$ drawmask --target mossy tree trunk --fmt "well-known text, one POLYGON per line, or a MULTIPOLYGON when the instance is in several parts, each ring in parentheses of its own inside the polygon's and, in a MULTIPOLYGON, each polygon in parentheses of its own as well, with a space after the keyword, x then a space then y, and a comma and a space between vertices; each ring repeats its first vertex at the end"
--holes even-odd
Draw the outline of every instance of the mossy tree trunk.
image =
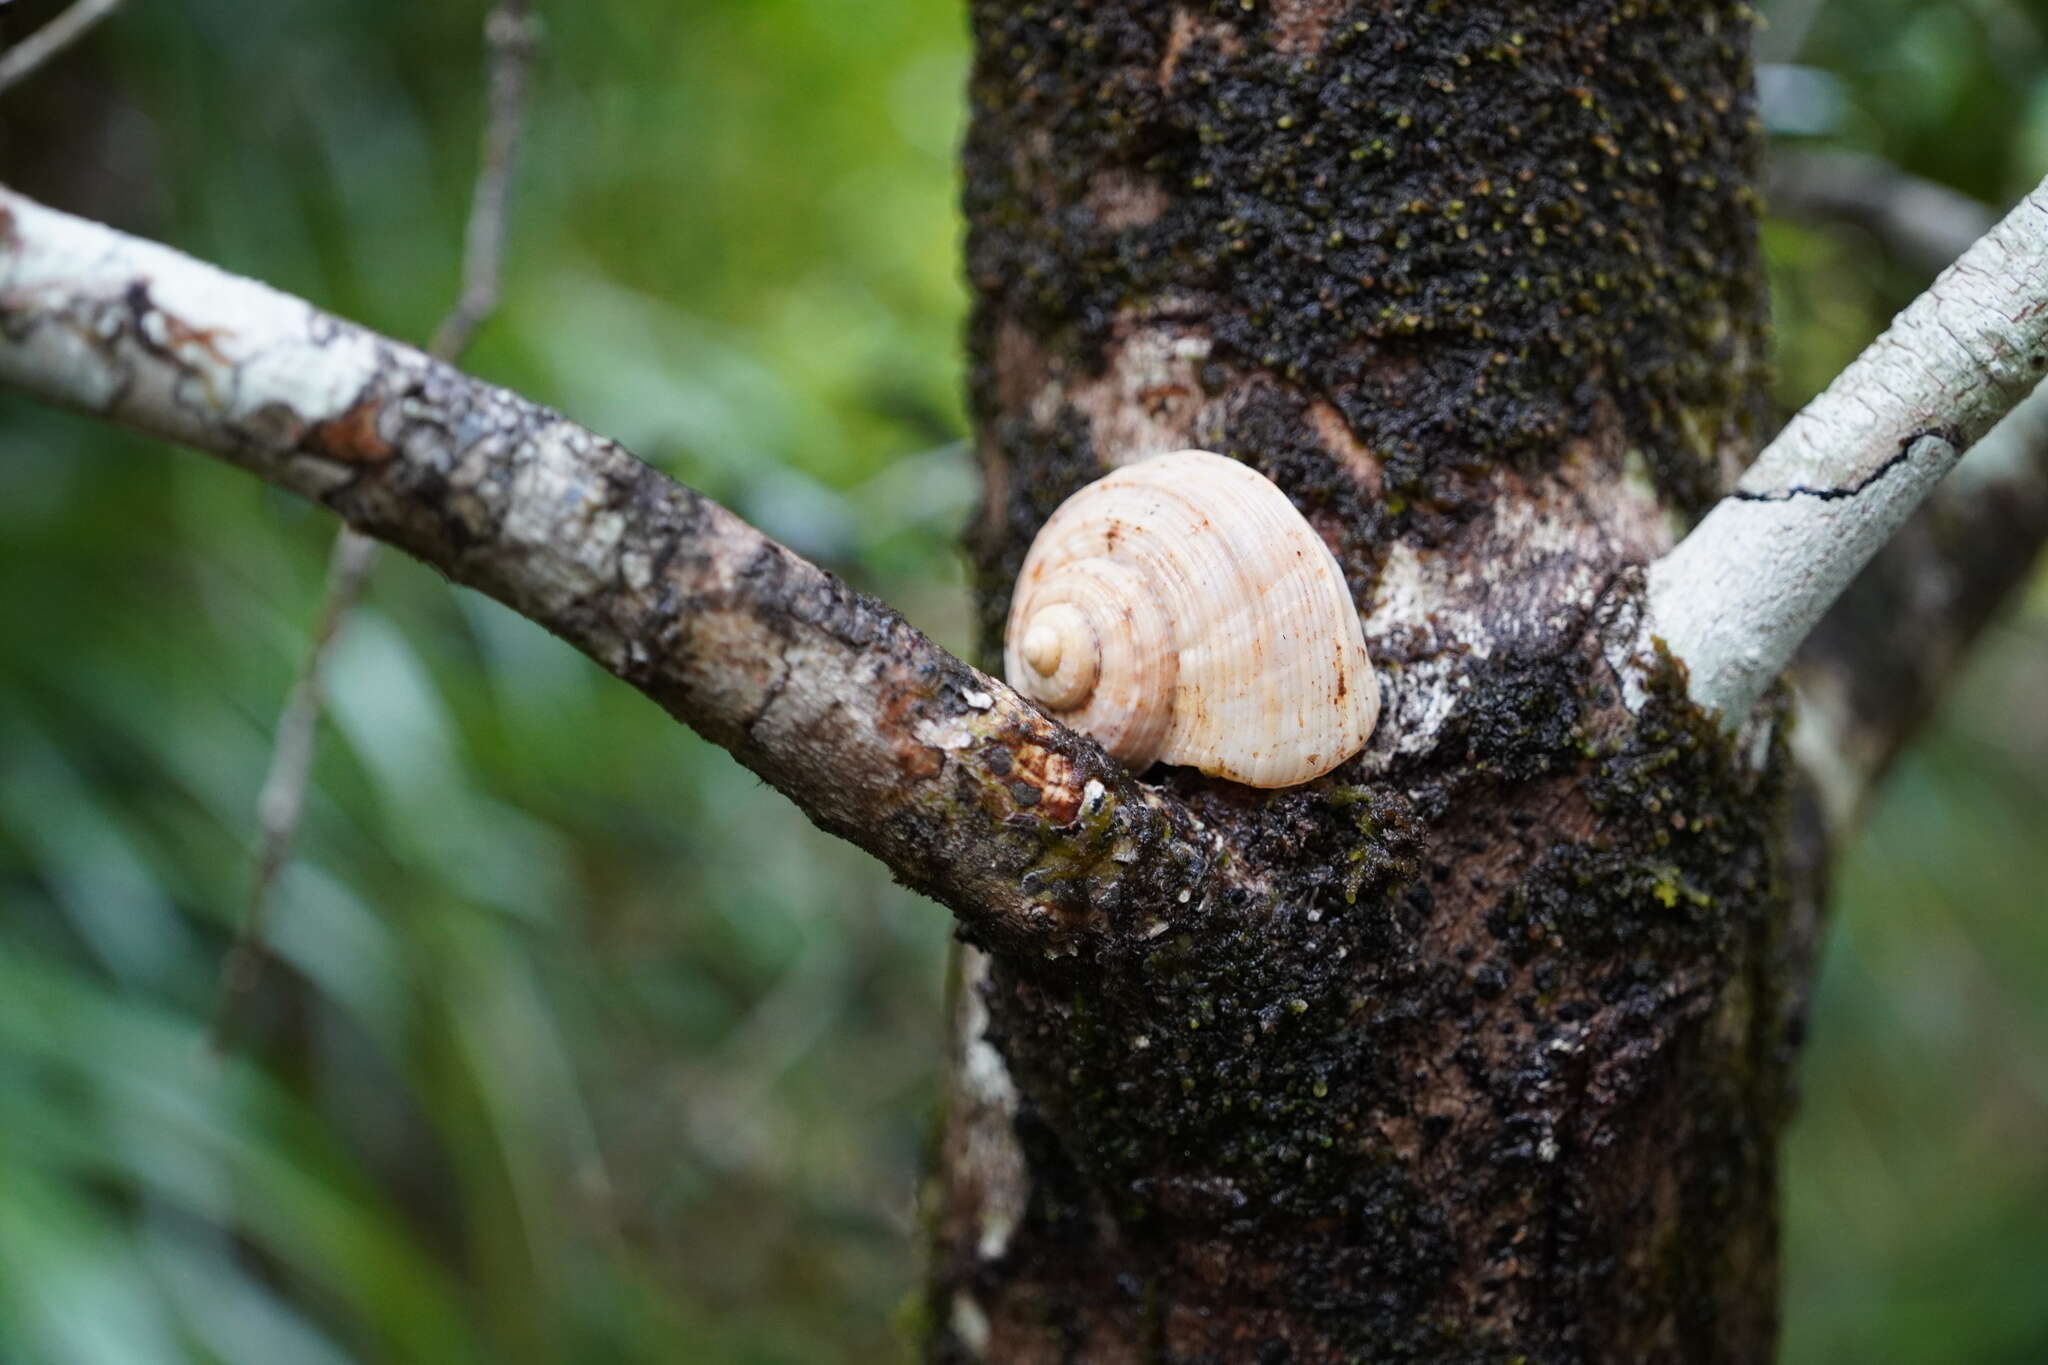
POLYGON ((1148 775, 1195 809, 1239 890, 1176 909, 1078 958, 967 954, 959 998, 961 1037, 933 1195, 932 1358, 949 1361, 1761 1361, 1772 1353, 1777 1278, 1774 1168, 1807 965, 1786 851, 1791 806, 1776 708, 1727 740, 1664 685, 1627 700, 1606 644, 1640 598, 1640 570, 1715 498, 1757 442, 1766 329, 1753 183, 1758 155, 1746 5, 1620 0, 1338 3, 1334 0, 978 0, 967 176, 973 399, 989 496, 973 538, 991 661, 1012 577, 1035 530, 1060 500, 1116 462, 1189 445, 1230 453, 1272 477, 1325 535, 1350 580, 1383 681, 1386 712, 1368 753, 1307 788, 1263 794, 1172 769, 1148 775))

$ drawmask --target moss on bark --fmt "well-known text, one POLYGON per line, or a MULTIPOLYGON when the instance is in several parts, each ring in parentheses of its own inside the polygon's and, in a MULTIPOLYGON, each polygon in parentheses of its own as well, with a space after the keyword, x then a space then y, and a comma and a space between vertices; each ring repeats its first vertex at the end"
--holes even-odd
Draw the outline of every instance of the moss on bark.
POLYGON ((968 1178, 960 1111, 945 1143, 953 1184, 937 1199, 933 1358, 946 1360, 1753 1360, 1769 1353, 1775 1270, 1772 1157, 1785 1100, 1794 963, 1781 944, 1782 741, 1742 754, 1690 708, 1671 673, 1632 711, 1601 652, 1601 621, 1639 594, 1638 565, 1664 530, 1622 526, 1631 469, 1674 522, 1699 512, 1750 445, 1760 392, 1764 297, 1756 262, 1747 9, 1716 3, 994 3, 976 4, 975 120, 967 151, 974 399, 991 495, 971 540, 991 642, 1028 538, 1061 498, 1139 445, 1199 444, 1244 458, 1278 482, 1326 536, 1369 613, 1395 555, 1481 628, 1452 644, 1429 620, 1383 621, 1374 642, 1393 700, 1446 677, 1442 715, 1395 705, 1369 753, 1308 788, 1263 794, 1167 769, 1148 776, 1187 804, 1230 871, 1206 902, 1143 915, 1098 954, 1054 961, 997 956, 985 984, 989 1036, 1013 1077, 1021 1217, 989 1237, 984 1172, 968 1178), (1485 560, 1507 538, 1548 548, 1508 579, 1485 560))

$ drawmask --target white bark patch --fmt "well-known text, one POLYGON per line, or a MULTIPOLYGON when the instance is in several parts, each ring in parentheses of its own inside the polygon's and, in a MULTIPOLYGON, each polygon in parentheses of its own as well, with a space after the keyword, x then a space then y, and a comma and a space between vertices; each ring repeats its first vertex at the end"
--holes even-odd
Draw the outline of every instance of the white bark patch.
POLYGON ((1383 713, 1367 755, 1367 771, 1382 772, 1396 756, 1428 753, 1469 686, 1470 668, 1505 648, 1555 648, 1585 617, 1618 565, 1645 560, 1668 546, 1668 530, 1652 490, 1636 480, 1612 478, 1575 453, 1558 473, 1526 488, 1503 488, 1454 543, 1435 549, 1418 549, 1402 541, 1389 548, 1363 621, 1367 645, 1381 678, 1383 713))
POLYGON ((623 580, 630 589, 636 592, 645 592, 653 583, 653 557, 644 551, 634 550, 621 554, 620 567, 623 580))
POLYGON ((449 473, 448 507, 461 521, 472 538, 480 538, 501 519, 507 495, 505 486, 493 476, 504 467, 507 445, 496 436, 490 436, 473 444, 459 459, 449 473))
POLYGON ((929 720, 919 722, 914 732, 919 741, 939 749, 951 752, 968 749, 975 741, 975 732, 964 716, 951 716, 942 721, 929 720))
POLYGON ((949 1325, 962 1346, 977 1358, 985 1358, 992 1336, 992 1326, 986 1314, 965 1289, 955 1291, 951 1306, 949 1325))
POLYGON ((1198 430, 1205 400, 1198 374, 1212 347, 1207 337, 1148 322, 1112 346, 1109 367, 1100 379, 1055 375, 1034 404, 1034 417, 1048 427, 1055 422, 1060 404, 1069 403, 1088 418, 1096 449, 1106 465, 1119 466, 1189 446, 1189 433, 1198 430))
POLYGON ((618 573, 618 551, 625 519, 604 507, 605 488, 576 463, 535 456, 522 461, 514 478, 501 527, 507 547, 528 552, 534 568, 531 583, 539 602, 556 611, 610 583, 618 573))
POLYGON ((156 245, 50 209, 0 188, 0 312, 11 324, 0 331, 0 379, 47 398, 199 443, 223 425, 276 439, 345 414, 380 369, 376 337, 334 324, 302 301, 156 245), (124 328, 131 339, 112 344, 124 328))
POLYGON ((989 1016, 981 994, 988 974, 988 959, 976 949, 963 946, 958 968, 960 1006, 956 1020, 959 1060, 955 1072, 961 1121, 968 1126, 965 1162, 971 1166, 979 1193, 977 1255, 989 1261, 1002 1257, 1025 1212, 1030 1186, 1028 1167, 1012 1127, 1019 1109, 1019 1094, 1000 1054, 986 1039, 989 1016))

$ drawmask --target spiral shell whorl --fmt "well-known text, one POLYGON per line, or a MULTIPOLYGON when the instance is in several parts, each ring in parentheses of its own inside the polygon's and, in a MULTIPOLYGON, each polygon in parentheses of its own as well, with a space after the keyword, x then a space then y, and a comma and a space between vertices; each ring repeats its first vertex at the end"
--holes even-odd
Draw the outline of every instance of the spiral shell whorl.
MULTIPOLYGON (((1166 606, 1156 598, 1142 566, 1110 556, 1118 540, 1130 537, 1127 530, 1099 547, 1077 539, 1066 547, 1076 557, 1058 560, 1049 555, 1025 570, 1035 590, 1021 593, 1012 615, 1011 645, 1005 671, 1066 723, 1094 735, 1117 759, 1139 770, 1156 760, 1170 730, 1179 651, 1166 606), (1032 662, 1027 651, 1039 652, 1049 671, 1032 662)), ((1100 524, 1081 528, 1090 535, 1101 530, 1100 524)))
POLYGON ((1081 490, 1057 510, 1034 542, 1019 578, 1008 624, 1005 666, 1010 683, 1136 770, 1163 759, 1257 786, 1290 786, 1326 771, 1362 746, 1377 716, 1378 693, 1348 590, 1328 549, 1278 489, 1244 465, 1214 454, 1187 450, 1122 468, 1081 490))

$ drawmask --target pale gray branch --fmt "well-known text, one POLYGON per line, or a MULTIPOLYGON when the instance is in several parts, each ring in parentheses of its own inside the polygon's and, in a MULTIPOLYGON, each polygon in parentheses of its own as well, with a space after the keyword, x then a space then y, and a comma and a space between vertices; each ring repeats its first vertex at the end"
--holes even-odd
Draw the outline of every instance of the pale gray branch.
POLYGON ((1865 569, 1801 647, 1790 670, 1801 703, 1793 740, 1794 753, 1816 781, 1830 835, 1837 843, 1854 830, 1879 777, 1926 716, 1940 703, 1984 627, 2028 583, 2048 536, 2048 385, 2042 386, 1977 443, 1916 515, 1865 569))
POLYGON ((1650 567, 1647 629, 1687 666, 1691 698, 1735 728, 1841 592, 1972 444, 2027 395, 2048 368, 2048 181, 2044 183, 1957 261, 1773 441, 1737 485, 1678 546, 1650 567))
POLYGON ((77 0, 71 6, 34 33, 0 54, 0 95, 42 68, 116 10, 123 0, 77 0))
POLYGON ((714 504, 555 413, 272 289, 0 189, 0 384, 226 457, 275 485, 331 507, 362 532, 394 544, 554 631, 788 793, 819 825, 875 853, 907 883, 954 908, 970 937, 1005 951, 1061 953, 1165 929, 1150 908, 1183 904, 1196 914, 1214 892, 1254 874, 1215 866, 1191 814, 1123 773, 1095 744, 1050 721, 1004 686, 939 649, 884 605, 855 592, 714 504))

